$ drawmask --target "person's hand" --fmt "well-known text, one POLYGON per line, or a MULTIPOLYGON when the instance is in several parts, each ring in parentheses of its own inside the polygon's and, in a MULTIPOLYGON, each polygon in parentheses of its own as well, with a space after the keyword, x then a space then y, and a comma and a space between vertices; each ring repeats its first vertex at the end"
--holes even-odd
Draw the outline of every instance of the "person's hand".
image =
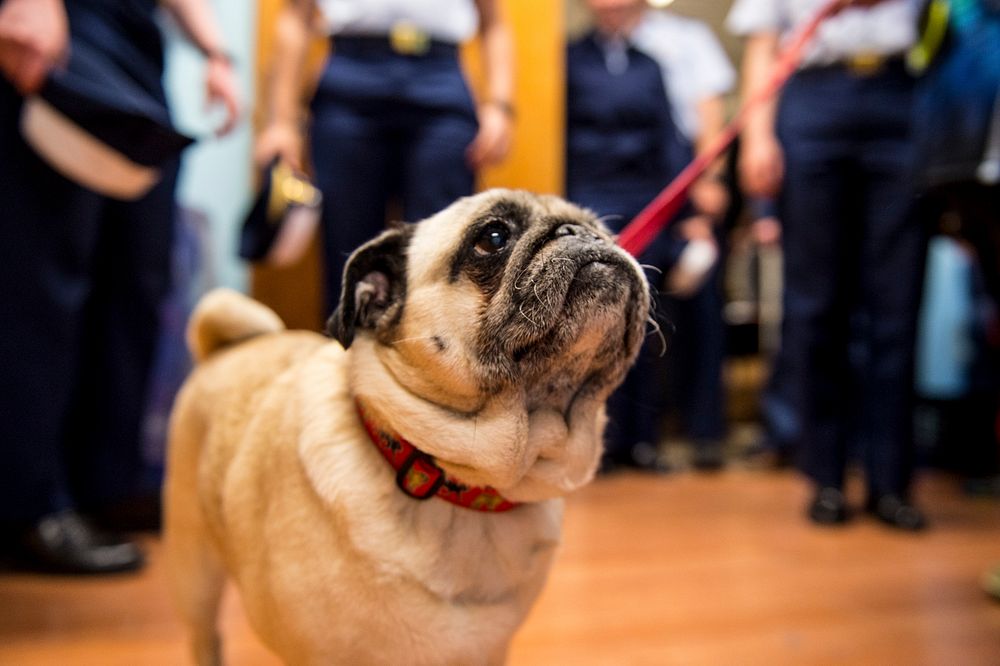
POLYGON ((42 86, 49 71, 65 59, 69 45, 68 22, 62 0, 8 0, 0 3, 0 72, 24 95, 35 92, 42 86))
POLYGON ((752 226, 752 238, 758 245, 765 246, 775 246, 779 244, 781 239, 782 230, 780 221, 776 218, 772 216, 766 216, 753 221, 752 226))
POLYGON ((227 56, 214 54, 207 57, 205 77, 206 104, 220 103, 226 108, 226 119, 222 126, 216 131, 216 136, 222 136, 230 132, 236 125, 240 118, 242 107, 238 84, 231 60, 227 56))
POLYGON ((699 213, 718 219, 723 216, 729 204, 729 193, 725 185, 716 175, 706 175, 699 179, 691 186, 690 195, 691 202, 699 213))
POLYGON ((467 148, 466 155, 469 166, 474 170, 500 162, 508 153, 511 145, 513 132, 513 121, 511 111, 502 105, 494 103, 487 103, 480 106, 478 112, 479 130, 474 140, 467 148))
POLYGON ((750 196, 773 197, 779 192, 784 175, 784 155, 776 137, 772 134, 747 135, 741 148, 739 164, 739 171, 744 192, 750 196))
POLYGON ((715 242, 714 225, 714 219, 708 215, 698 214, 683 220, 679 223, 678 230, 680 234, 685 240, 692 241, 699 240, 715 242))
POLYGON ((268 165, 276 158, 286 163, 296 171, 303 172, 302 150, 303 140, 298 128, 290 123, 274 122, 264 129, 257 139, 254 154, 255 163, 261 167, 268 165))

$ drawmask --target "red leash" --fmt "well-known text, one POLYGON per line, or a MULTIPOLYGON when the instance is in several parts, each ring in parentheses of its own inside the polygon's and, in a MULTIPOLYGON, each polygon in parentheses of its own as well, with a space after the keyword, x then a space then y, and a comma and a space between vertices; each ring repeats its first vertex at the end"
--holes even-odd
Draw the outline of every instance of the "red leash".
POLYGON ((727 149, 743 128, 750 110, 775 95, 797 68, 807 46, 822 22, 850 4, 850 0, 829 0, 806 25, 797 32, 777 60, 767 82, 741 106, 732 120, 702 153, 695 157, 672 182, 623 229, 618 238, 618 244, 635 257, 639 256, 686 202, 689 189, 713 162, 727 149))

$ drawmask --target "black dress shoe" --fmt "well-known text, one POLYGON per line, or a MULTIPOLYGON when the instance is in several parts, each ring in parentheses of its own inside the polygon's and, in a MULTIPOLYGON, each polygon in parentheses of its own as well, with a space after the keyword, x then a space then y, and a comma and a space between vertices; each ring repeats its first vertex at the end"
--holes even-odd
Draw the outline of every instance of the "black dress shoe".
POLYGON ((847 504, 843 493, 840 489, 833 487, 824 487, 819 489, 808 509, 808 516, 812 522, 822 525, 836 525, 845 523, 848 518, 847 504))
POLYGON ((14 547, 15 562, 22 568, 38 572, 72 574, 105 574, 138 570, 144 563, 144 556, 135 544, 116 535, 96 529, 73 510, 66 510, 43 517, 29 530, 21 535, 14 547))
POLYGON ((869 499, 867 510, 883 523, 896 528, 907 531, 918 531, 927 527, 927 521, 922 511, 899 496, 894 494, 885 494, 869 499))

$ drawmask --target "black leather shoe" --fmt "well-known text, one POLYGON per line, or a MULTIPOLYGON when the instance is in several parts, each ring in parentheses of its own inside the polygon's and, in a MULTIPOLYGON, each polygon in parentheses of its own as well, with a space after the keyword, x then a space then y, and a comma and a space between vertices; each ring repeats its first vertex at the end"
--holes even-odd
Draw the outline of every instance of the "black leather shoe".
POLYGON ((848 514, 846 500, 841 490, 833 487, 824 487, 819 489, 808 509, 808 516, 812 522, 822 525, 836 525, 845 523, 848 518, 848 514))
POLYGON ((922 511, 899 496, 894 494, 885 494, 870 499, 867 506, 868 512, 887 525, 906 531, 918 531, 927 527, 927 521, 922 511))
POLYGON ((144 555, 133 542, 113 534, 96 529, 72 509, 44 516, 17 540, 14 553, 16 564, 25 569, 49 573, 78 574, 106 574, 138 570, 144 563, 144 555))

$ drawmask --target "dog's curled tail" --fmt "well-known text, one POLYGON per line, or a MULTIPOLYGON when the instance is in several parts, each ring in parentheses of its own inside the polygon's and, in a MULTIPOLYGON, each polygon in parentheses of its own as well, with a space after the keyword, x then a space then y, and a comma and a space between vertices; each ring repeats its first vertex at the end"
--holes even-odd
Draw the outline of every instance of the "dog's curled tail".
POLYGON ((219 288, 211 291, 201 298, 191 316, 186 332, 187 344, 196 362, 201 362, 217 350, 260 335, 284 330, 284 324, 275 312, 262 304, 231 289, 219 288))

